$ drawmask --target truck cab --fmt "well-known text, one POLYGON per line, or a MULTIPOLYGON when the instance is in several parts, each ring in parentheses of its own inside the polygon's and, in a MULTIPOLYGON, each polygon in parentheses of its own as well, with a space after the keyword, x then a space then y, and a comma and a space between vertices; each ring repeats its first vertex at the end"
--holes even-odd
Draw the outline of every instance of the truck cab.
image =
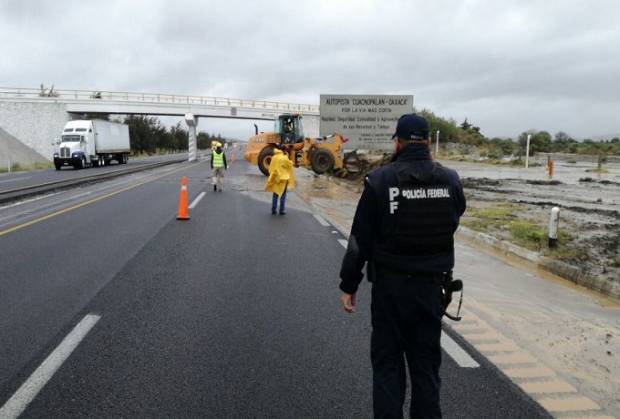
POLYGON ((304 142, 304 135, 301 115, 295 114, 282 114, 275 120, 274 127, 274 132, 279 134, 281 139, 281 144, 294 144, 304 142))
POLYGON ((98 119, 91 120, 76 120, 67 122, 63 130, 62 136, 53 145, 58 147, 54 153, 54 164, 57 170, 66 165, 73 166, 76 170, 87 166, 100 167, 108 165, 113 160, 120 164, 126 164, 131 150, 130 143, 129 129, 126 124, 98 119))
POLYGON ((93 127, 92 121, 85 121, 77 120, 67 122, 62 133, 61 138, 56 140, 57 149, 54 154, 54 164, 57 170, 66 165, 70 165, 77 169, 80 169, 92 164, 91 157, 95 155, 95 145, 93 127))

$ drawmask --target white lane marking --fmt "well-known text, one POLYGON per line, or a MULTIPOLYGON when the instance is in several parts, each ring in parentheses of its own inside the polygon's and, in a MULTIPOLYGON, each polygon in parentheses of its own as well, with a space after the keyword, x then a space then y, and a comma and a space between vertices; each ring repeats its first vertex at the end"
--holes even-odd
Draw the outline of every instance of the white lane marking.
POLYGON ((85 316, 63 340, 60 344, 43 362, 22 385, 17 391, 0 409, 0 418, 5 419, 17 418, 26 408, 32 401, 79 344, 100 319, 101 317, 97 315, 90 314, 85 316))
POLYGON ((30 176, 26 177, 24 177, 11 179, 5 180, 0 181, 0 183, 5 183, 17 181, 22 180, 30 179, 32 177, 30 176))
POLYGON ((467 368, 476 368, 480 365, 464 350, 448 335, 442 330, 441 343, 442 347, 452 358, 460 367, 467 368))
POLYGON ((6 209, 32 202, 36 201, 57 195, 59 194, 59 192, 55 192, 53 193, 52 193, 40 196, 30 199, 21 201, 7 205, 3 206, 0 206, 0 210, 6 209))
POLYGON ((324 218, 317 214, 312 213, 314 214, 312 214, 314 217, 322 226, 327 227, 329 226, 329 224, 324 218))
POLYGON ((93 191, 88 191, 90 192, 86 192, 79 194, 71 196, 69 199, 74 199, 81 198, 81 197, 89 195, 93 193, 93 191))
POLYGON ((348 241, 344 239, 338 239, 338 242, 346 249, 348 246, 348 241))
MULTIPOLYGON (((18 218, 24 216, 28 216, 33 215, 37 213, 41 213, 45 209, 53 210, 62 207, 64 204, 76 199, 89 195, 94 192, 90 191, 72 196, 63 201, 59 202, 53 202, 48 204, 42 205, 32 209, 21 212, 14 213, 0 218, 0 222, 1 221, 18 218)), ((3 222, 0 227, 3 227, 12 223, 12 221, 7 222, 3 222)), ((47 195, 41 198, 43 198, 51 196, 56 194, 47 195)), ((8 207, 0 207, 0 211, 1 210, 8 207)), ((34 199, 28 202, 36 201, 38 199, 34 199)), ((25 203, 27 201, 24 201, 17 204, 25 203)))
MULTIPOLYGON (((120 181, 116 181, 110 180, 109 184, 106 180, 102 187, 92 189, 94 190, 88 193, 97 193, 116 188, 116 187, 141 181, 146 178, 154 174, 150 170, 147 172, 139 172, 128 175, 128 178, 121 179, 120 181)), ((0 206, 0 210, 6 209, 37 201, 64 193, 60 191, 58 192, 54 192, 32 198, 33 199, 27 199, 9 204, 4 206, 0 206)), ((173 168, 162 170, 162 171, 167 173, 168 172, 172 173, 173 168)), ((57 202, 51 205, 62 204, 62 202, 57 202)), ((70 196, 67 200, 68 201, 75 198, 70 196)))
POLYGON ((192 209, 199 203, 201 199, 205 196, 206 192, 202 191, 189 206, 189 207, 187 208, 192 209))

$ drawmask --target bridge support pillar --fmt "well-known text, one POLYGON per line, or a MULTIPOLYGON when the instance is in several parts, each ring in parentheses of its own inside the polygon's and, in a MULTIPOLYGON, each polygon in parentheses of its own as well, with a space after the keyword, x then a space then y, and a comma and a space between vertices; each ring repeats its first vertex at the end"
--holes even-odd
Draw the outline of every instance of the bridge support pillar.
POLYGON ((196 136, 197 118, 191 113, 185 113, 185 120, 188 127, 189 140, 188 143, 189 146, 188 161, 195 161, 197 157, 197 134, 196 136))

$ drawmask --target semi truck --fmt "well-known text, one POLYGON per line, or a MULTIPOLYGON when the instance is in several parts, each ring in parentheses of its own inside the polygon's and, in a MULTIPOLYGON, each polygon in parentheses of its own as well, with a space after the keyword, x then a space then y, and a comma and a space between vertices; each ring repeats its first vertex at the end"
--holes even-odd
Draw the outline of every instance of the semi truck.
POLYGON ((75 169, 81 169, 87 167, 102 167, 108 165, 111 161, 115 161, 119 164, 127 164, 130 148, 130 141, 128 125, 102 120, 74 120, 66 123, 61 138, 56 139, 54 143, 56 147, 53 158, 55 169, 59 170, 64 166, 71 166, 75 169))

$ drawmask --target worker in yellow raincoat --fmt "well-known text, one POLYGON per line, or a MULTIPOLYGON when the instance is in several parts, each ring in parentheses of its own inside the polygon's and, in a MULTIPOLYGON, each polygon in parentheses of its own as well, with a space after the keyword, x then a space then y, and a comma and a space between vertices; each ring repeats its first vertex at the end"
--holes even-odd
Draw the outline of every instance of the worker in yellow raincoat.
POLYGON ((280 199, 279 214, 283 216, 286 212, 285 207, 287 189, 293 189, 295 184, 294 180, 293 165, 291 161, 285 153, 280 148, 276 148, 275 150, 269 166, 269 176, 265 188, 266 191, 273 192, 272 201, 272 206, 271 210, 272 214, 277 214, 278 198, 280 199))

